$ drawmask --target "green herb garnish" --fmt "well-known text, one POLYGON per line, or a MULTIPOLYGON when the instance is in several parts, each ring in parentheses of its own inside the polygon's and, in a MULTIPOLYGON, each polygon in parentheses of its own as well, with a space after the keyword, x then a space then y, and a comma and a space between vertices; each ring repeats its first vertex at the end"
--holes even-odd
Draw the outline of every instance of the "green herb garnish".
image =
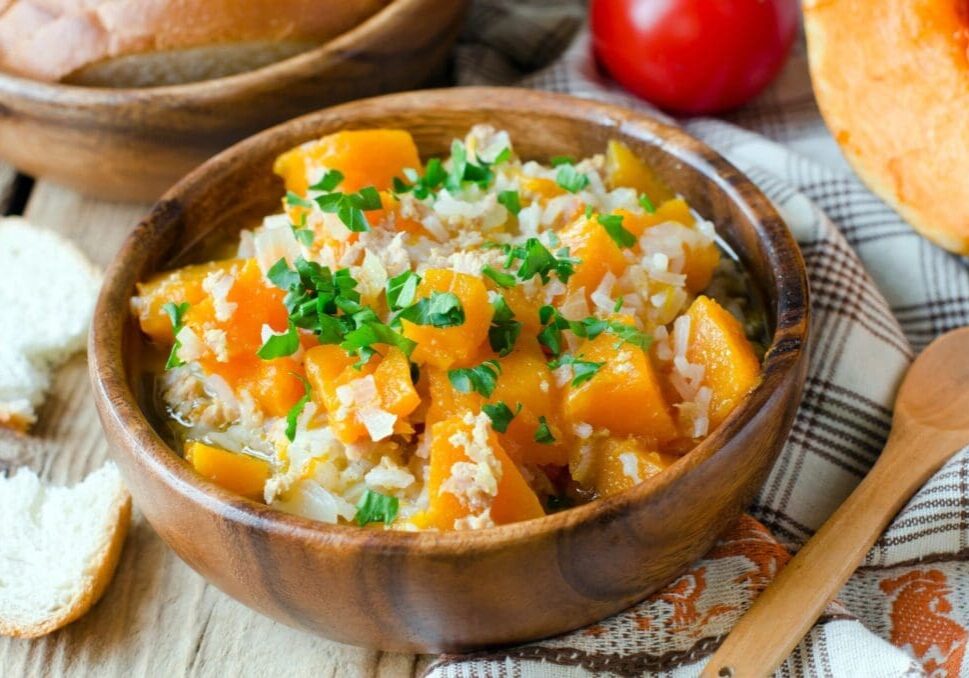
POLYGON ((162 310, 169 318, 172 325, 173 335, 175 339, 164 369, 169 370, 186 364, 177 354, 181 347, 181 343, 177 337, 179 333, 184 327, 184 317, 191 305, 187 302, 176 304, 169 302, 162 306, 162 310))
POLYGON ((488 277, 501 287, 506 288, 510 288, 516 286, 516 279, 514 275, 498 271, 489 265, 487 265, 482 268, 482 274, 488 277))
POLYGON ((258 357, 264 360, 269 360, 292 355, 300 348, 299 334, 296 325, 292 320, 289 320, 287 332, 280 334, 274 334, 268 337, 261 348, 257 352, 258 357))
POLYGON ((555 156, 550 159, 550 163, 552 167, 557 167, 561 165, 575 165, 575 160, 572 156, 562 155, 560 156, 555 156))
POLYGON ((399 498, 389 496, 367 489, 361 499, 356 506, 357 510, 354 520, 361 526, 377 522, 382 522, 386 525, 392 524, 396 517, 399 509, 399 498))
POLYGON ((576 170, 572 164, 561 164, 558 168, 556 175, 556 184, 570 193, 577 193, 586 187, 589 183, 588 176, 576 170))
POLYGON ((294 374, 301 382, 304 387, 304 394, 294 405, 289 411, 286 418, 287 424, 285 435, 290 442, 294 441, 299 418, 311 397, 311 387, 308 381, 304 377, 294 374))
POLYGON ((423 298, 403 310, 397 315, 396 319, 407 320, 419 325, 428 325, 438 328, 454 327, 465 323, 465 314, 460 301, 456 295, 450 292, 433 291, 430 297, 423 298))
POLYGON ((647 194, 644 193, 639 196, 638 201, 639 205, 648 213, 655 213, 656 207, 647 194))
POLYGON ((290 206, 297 206, 309 209, 312 208, 313 204, 309 199, 301 197, 297 193, 287 190, 285 200, 286 204, 290 206))
POLYGON ((492 302, 493 314, 488 333, 490 347, 501 357, 508 355, 513 349, 521 332, 522 324, 514 318, 514 313, 503 296, 497 295, 492 302))
POLYGON ((394 311, 408 307, 413 303, 417 287, 421 281, 420 276, 409 270, 389 279, 387 284, 386 291, 389 308, 394 311))
POLYGON ((629 248, 635 245, 637 241, 635 235, 623 227, 622 223, 623 219, 622 215, 617 215, 599 215, 597 219, 598 223, 603 226, 610 237, 620 248, 629 248))
POLYGON ((568 281, 579 261, 569 256, 568 248, 562 248, 554 255, 541 242, 538 238, 531 237, 522 245, 513 245, 507 244, 499 246, 506 254, 505 268, 510 269, 518 259, 522 262, 517 272, 518 278, 523 281, 527 281, 536 275, 540 276, 544 285, 548 282, 553 271, 563 283, 568 281))
POLYGON ((518 191, 512 190, 506 190, 499 193, 497 199, 498 203, 506 207, 509 212, 517 216, 521 210, 520 197, 518 191))
POLYGON ((361 189, 355 193, 330 192, 320 196, 315 199, 321 210, 327 213, 335 213, 343 224, 352 232, 365 232, 371 228, 364 215, 364 211, 373 211, 382 209, 382 204, 379 193, 372 185, 361 189))
POLYGON ((553 436, 545 416, 539 416, 539 424, 535 432, 534 437, 535 442, 542 444, 553 444, 556 440, 553 436))
POLYGON ((558 358, 548 363, 549 369, 556 369, 564 365, 571 366, 573 376, 571 382, 572 386, 577 387, 589 380, 606 364, 603 362, 598 362, 582 360, 569 354, 563 354, 558 358))
POLYGON ((484 404, 482 410, 490 419, 492 423, 492 428, 499 433, 505 433, 514 417, 522 411, 522 404, 518 402, 516 411, 512 411, 504 402, 484 404))
POLYGON ((431 158, 426 164, 423 177, 415 169, 408 168, 404 169, 404 174, 410 184, 396 177, 393 180, 394 193, 403 194, 412 191, 416 199, 423 200, 427 198, 446 181, 448 174, 439 158, 431 158))
POLYGON ((477 392, 485 397, 490 397, 496 387, 497 379, 501 372, 501 365, 495 360, 488 360, 475 367, 449 370, 448 375, 451 385, 457 390, 463 393, 477 392))
POLYGON ((344 175, 338 170, 333 169, 326 171, 322 178, 317 183, 310 186, 311 191, 312 190, 330 193, 343 181, 344 175))

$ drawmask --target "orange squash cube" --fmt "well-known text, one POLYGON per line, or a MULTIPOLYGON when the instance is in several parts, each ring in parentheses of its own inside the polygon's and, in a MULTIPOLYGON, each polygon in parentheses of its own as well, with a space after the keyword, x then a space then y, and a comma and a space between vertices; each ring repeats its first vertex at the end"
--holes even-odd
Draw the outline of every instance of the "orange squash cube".
POLYGON ((604 364, 592 378, 577 387, 570 384, 567 390, 565 409, 567 418, 574 424, 587 423, 598 429, 607 429, 614 435, 642 435, 661 443, 676 438, 677 430, 660 382, 649 358, 640 348, 629 344, 618 345, 620 340, 612 334, 603 333, 591 341, 586 342, 578 352, 578 358, 604 364))
POLYGON ((270 467, 268 462, 248 455, 231 452, 199 442, 188 442, 185 448, 185 458, 200 475, 226 489, 255 500, 262 500, 265 483, 270 476, 270 467))
POLYGON ((588 218, 582 216, 561 232, 560 237, 563 244, 569 248, 570 256, 578 258, 580 262, 575 268, 575 273, 568 279, 567 287, 570 294, 581 288, 585 289, 586 297, 589 299, 606 274, 610 272, 617 276, 622 274, 628 263, 620 248, 612 239, 602 225, 597 221, 595 216, 588 218))
POLYGON ((446 269, 430 269, 425 272, 416 294, 417 299, 429 298, 433 292, 451 292, 459 299, 464 312, 464 323, 450 327, 435 327, 431 325, 419 325, 406 320, 402 320, 403 334, 418 344, 410 357, 414 362, 433 366, 443 370, 458 364, 465 364, 481 355, 482 344, 487 341, 488 330, 493 313, 484 283, 480 278, 446 269))
POLYGON ((691 320, 687 359, 692 363, 704 366, 704 384, 712 390, 709 418, 711 429, 719 425, 749 392, 759 383, 761 376, 760 362, 739 321, 715 301, 705 296, 700 296, 693 302, 687 313, 691 320))
POLYGON ((191 305, 195 305, 202 301, 207 295, 202 286, 203 282, 208 275, 216 270, 230 272, 244 262, 235 259, 189 266, 154 276, 146 282, 137 284, 138 295, 133 302, 140 326, 143 332, 156 342, 165 345, 171 345, 174 340, 170 317, 161 309, 165 304, 170 302, 176 305, 187 302, 191 305))
MULTIPOLYGON (((332 415, 345 409, 338 393, 339 388, 357 380, 372 376, 376 393, 376 406, 402 420, 416 410, 420 403, 420 398, 411 379, 409 360, 397 347, 377 345, 378 353, 358 370, 353 365, 358 361, 336 345, 320 345, 307 351, 304 360, 307 379, 311 385, 313 399, 332 415)), ((351 409, 344 419, 331 418, 329 423, 340 440, 346 443, 354 443, 369 434, 357 411, 351 409)))
POLYGON ((308 186, 307 177, 314 168, 323 167, 332 170, 339 170, 345 177, 335 190, 343 192, 355 192, 365 187, 372 186, 381 191, 390 190, 394 176, 403 178, 403 170, 407 168, 420 169, 421 165, 417 147, 408 131, 393 129, 370 129, 337 132, 293 149, 279 156, 274 165, 274 172, 283 178, 287 189, 301 195, 306 193, 308 186))
POLYGON ((665 184, 651 167, 642 160, 625 144, 617 140, 610 140, 607 146, 606 159, 606 181, 611 188, 628 187, 634 188, 638 193, 644 193, 656 204, 674 197, 673 193, 665 184))
POLYGON ((675 461, 677 457, 660 453, 643 440, 635 437, 621 438, 607 437, 598 441, 593 450, 594 455, 591 488, 595 490, 597 496, 608 496, 628 489, 648 478, 661 472, 675 461))
POLYGON ((494 432, 487 425, 484 440, 476 440, 475 431, 478 420, 470 415, 451 417, 435 424, 430 431, 431 439, 430 466, 428 483, 429 505, 427 511, 413 520, 420 527, 448 530, 454 529, 456 521, 470 517, 484 510, 490 510, 490 515, 495 524, 505 524, 540 517, 545 514, 538 499, 518 469, 502 448, 494 432), (446 489, 446 483, 451 477, 456 463, 475 463, 469 455, 466 445, 482 445, 480 452, 497 460, 498 476, 493 487, 488 487, 487 482, 472 488, 467 496, 459 497, 446 489), (472 494, 474 505, 468 505, 472 494))

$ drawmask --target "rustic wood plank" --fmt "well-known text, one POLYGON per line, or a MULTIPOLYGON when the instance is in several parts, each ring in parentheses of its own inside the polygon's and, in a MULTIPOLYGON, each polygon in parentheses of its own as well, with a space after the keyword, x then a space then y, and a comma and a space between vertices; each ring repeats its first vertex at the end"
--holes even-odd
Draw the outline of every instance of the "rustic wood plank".
MULTIPOLYGON (((45 638, 29 641, 0 638, 0 664, 3 675, 104 676, 154 675, 165 676, 251 676, 284 675, 410 677, 427 665, 409 655, 383 654, 327 641, 285 627, 249 610, 210 585, 175 556, 148 525, 136 507, 117 573, 102 601, 84 618, 45 638)), ((107 459, 107 448, 90 394, 84 356, 77 356, 57 373, 51 396, 41 411, 39 424, 30 438, 0 437, 0 473, 25 464, 53 483, 74 483, 107 459)), ((101 267, 107 264, 147 207, 90 200, 52 184, 39 182, 30 197, 25 215, 36 224, 65 233, 101 267)), ((0 197, 5 177, 0 167, 0 197)))

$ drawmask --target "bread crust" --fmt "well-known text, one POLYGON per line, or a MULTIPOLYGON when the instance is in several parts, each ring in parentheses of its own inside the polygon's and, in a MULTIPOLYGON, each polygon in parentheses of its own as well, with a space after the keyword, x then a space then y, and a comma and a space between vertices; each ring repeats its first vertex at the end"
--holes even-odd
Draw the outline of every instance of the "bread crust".
POLYGON ((48 81, 59 81, 86 67, 122 56, 173 51, 190 48, 239 42, 282 41, 321 43, 350 29, 384 7, 390 0, 244 0, 62 0, 0 0, 0 68, 18 75, 48 81))
POLYGON ((811 74, 818 103, 826 123, 862 180, 924 236, 955 253, 969 254, 969 5, 951 0, 884 0, 880 2, 859 2, 855 0, 805 0, 804 10, 811 74))
POLYGON ((69 604, 47 619, 29 626, 19 626, 0 618, 0 635, 28 639, 43 636, 61 628, 83 616, 97 603, 111 581, 117 566, 130 523, 131 513, 131 498, 127 491, 123 491, 116 499, 114 505, 118 519, 112 527, 106 544, 99 554, 93 573, 84 584, 83 589, 69 604))

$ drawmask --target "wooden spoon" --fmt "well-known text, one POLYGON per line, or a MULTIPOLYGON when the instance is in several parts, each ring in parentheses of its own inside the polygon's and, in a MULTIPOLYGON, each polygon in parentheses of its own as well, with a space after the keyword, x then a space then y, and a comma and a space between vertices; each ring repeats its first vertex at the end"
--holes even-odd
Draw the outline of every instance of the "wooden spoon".
POLYGON ((911 496, 955 453, 969 444, 969 328, 961 328, 937 338, 916 360, 904 379, 896 398, 893 424, 886 447, 866 478, 781 572, 736 625, 717 652, 713 656, 701 676, 745 678, 770 675, 786 659, 860 563, 884 529, 911 496))

